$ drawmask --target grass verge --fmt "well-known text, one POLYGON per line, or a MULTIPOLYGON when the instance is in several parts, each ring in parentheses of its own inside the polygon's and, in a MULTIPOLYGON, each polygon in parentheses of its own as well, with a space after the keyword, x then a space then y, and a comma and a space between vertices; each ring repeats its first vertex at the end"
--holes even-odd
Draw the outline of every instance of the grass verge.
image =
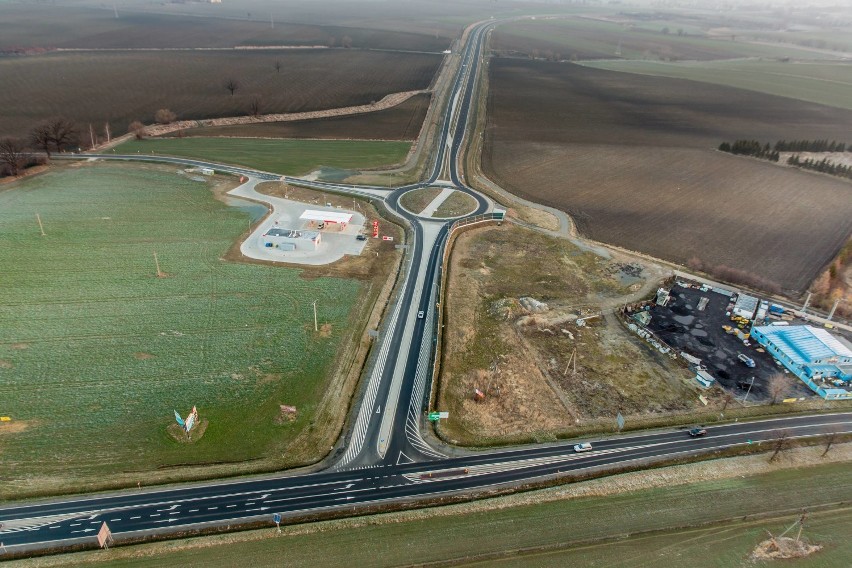
POLYGON ((322 166, 341 169, 370 168, 396 164, 404 160, 411 146, 410 142, 359 140, 295 140, 273 139, 217 138, 186 138, 182 139, 150 139, 129 141, 116 148, 116 153, 133 154, 153 154, 192 158, 239 165, 287 175, 302 175, 322 166))

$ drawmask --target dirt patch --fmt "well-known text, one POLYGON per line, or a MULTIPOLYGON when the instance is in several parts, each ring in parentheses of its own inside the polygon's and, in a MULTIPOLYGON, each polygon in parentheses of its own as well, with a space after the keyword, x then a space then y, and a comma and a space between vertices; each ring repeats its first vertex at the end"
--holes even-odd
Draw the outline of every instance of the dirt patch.
POLYGON ((752 559, 756 561, 784 559, 803 558, 822 550, 822 546, 808 543, 806 540, 799 540, 788 537, 777 537, 768 539, 760 543, 752 553, 752 559))
POLYGON ((849 182, 757 160, 722 154, 714 150, 721 141, 742 138, 770 141, 793 138, 844 140, 852 127, 852 111, 704 83, 589 69, 570 64, 497 59, 491 64, 483 169, 499 185, 522 197, 558 208, 572 215, 580 232, 592 238, 683 264, 693 255, 714 266, 724 265, 760 275, 792 292, 802 291, 839 251, 852 231, 852 205, 849 182))
POLYGON ((319 328, 319 333, 320 337, 326 338, 331 337, 332 333, 332 325, 328 323, 324 323, 319 328))
POLYGON ((33 421, 13 420, 9 421, 0 422, 0 436, 22 433, 34 425, 33 421))
POLYGON ((295 422, 298 414, 297 408, 293 406, 281 404, 279 414, 275 419, 275 423, 280 425, 295 422))
POLYGON ((675 363, 637 342, 611 314, 612 309, 651 290, 663 273, 658 267, 615 259, 606 260, 579 249, 566 240, 552 238, 523 228, 510 225, 468 231, 458 238, 451 257, 438 405, 450 413, 451 419, 441 422, 442 435, 461 443, 504 440, 525 436, 542 440, 597 421, 613 420, 617 412, 633 417, 683 411, 697 406, 696 393, 688 385, 689 374, 675 363), (484 400, 474 400, 476 389, 485 394, 484 400), (621 282, 625 270, 632 280, 627 284, 621 282))
POLYGON ((27 343, 24 343, 21 342, 17 343, 13 343, 10 348, 17 350, 22 350, 27 349, 31 346, 27 343))
POLYGON ((0 359, 0 369, 10 369, 14 368, 14 366, 11 362, 4 359, 0 359))
POLYGON ((148 360, 157 357, 153 354, 145 352, 136 352, 135 351, 134 356, 137 360, 148 360))
POLYGON ((196 426, 192 429, 188 435, 178 424, 170 424, 167 428, 168 433, 177 443, 192 443, 196 442, 202 438, 209 424, 208 419, 201 419, 196 426))

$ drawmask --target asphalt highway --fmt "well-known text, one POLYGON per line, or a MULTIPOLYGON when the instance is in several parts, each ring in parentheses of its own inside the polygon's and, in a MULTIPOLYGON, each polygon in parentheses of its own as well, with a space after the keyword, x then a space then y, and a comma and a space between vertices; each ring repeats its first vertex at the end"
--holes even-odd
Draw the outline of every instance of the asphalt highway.
POLYGON ((575 454, 570 442, 497 450, 450 458, 425 443, 420 432, 434 357, 436 322, 435 299, 450 223, 416 217, 399 206, 399 199, 406 191, 434 185, 446 173, 453 187, 474 196, 478 204, 472 215, 487 213, 491 203, 464 184, 458 168, 486 34, 496 21, 474 25, 461 52, 459 68, 452 83, 446 110, 427 180, 390 191, 383 188, 304 180, 233 166, 162 156, 104 154, 75 157, 167 162, 213 169, 260 180, 285 180, 293 184, 384 200, 388 209, 412 227, 402 284, 377 347, 376 359, 341 453, 332 467, 319 472, 197 484, 2 505, 0 511, 0 555, 82 544, 95 545, 95 534, 105 521, 116 540, 218 526, 236 526, 258 521, 272 522, 273 512, 285 518, 336 510, 356 510, 367 505, 404 501, 424 501, 448 495, 522 484, 553 476, 588 471, 640 467, 676 457, 753 444, 766 444, 785 432, 790 437, 815 436, 831 432, 852 433, 852 412, 791 417, 710 427, 706 437, 691 439, 684 430, 668 429, 592 440, 593 451, 575 454))

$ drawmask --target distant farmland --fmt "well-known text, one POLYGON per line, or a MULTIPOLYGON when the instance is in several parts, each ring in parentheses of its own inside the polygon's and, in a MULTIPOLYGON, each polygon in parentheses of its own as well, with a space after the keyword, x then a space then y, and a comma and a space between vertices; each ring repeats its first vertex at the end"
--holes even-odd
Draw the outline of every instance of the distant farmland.
POLYGON ((852 131, 852 112, 733 88, 681 80, 603 71, 567 64, 496 59, 491 65, 488 127, 483 164, 497 182, 519 195, 571 212, 581 232, 592 238, 685 264, 692 255, 711 265, 725 265, 757 274, 795 292, 803 289, 838 250, 852 231, 852 184, 763 162, 721 154, 713 149, 724 139, 753 138, 768 141, 795 137, 845 140, 852 131))
POLYGON ((0 59, 0 73, 4 87, 0 93, 0 135, 25 136, 34 124, 47 117, 64 115, 78 122, 86 129, 92 124, 98 134, 103 133, 103 124, 109 120, 114 134, 124 134, 130 121, 152 122, 154 113, 161 108, 168 108, 185 120, 250 114, 253 99, 260 99, 260 113, 299 112, 365 104, 378 100, 390 93, 428 88, 443 56, 428 54, 349 50, 265 50, 261 51, 219 51, 56 53, 40 56, 0 59), (234 79, 239 86, 232 96, 224 86, 228 79, 234 79), (275 70, 276 62, 281 62, 281 72, 275 70))
MULTIPOLYGON (((130 12, 123 2, 116 4, 121 14, 117 20, 114 16, 112 5, 92 2, 90 8, 51 4, 3 2, 3 17, 0 21, 0 52, 13 48, 85 48, 94 49, 265 46, 341 46, 344 37, 348 37, 355 48, 391 49, 440 52, 449 45, 451 33, 435 34, 435 28, 425 27, 404 32, 389 24, 386 29, 370 29, 348 25, 339 17, 347 12, 338 4, 333 15, 326 10, 325 22, 333 20, 333 25, 288 22, 286 18, 294 16, 287 6, 282 7, 274 26, 270 26, 269 9, 277 6, 268 4, 253 18, 241 7, 239 12, 228 15, 222 14, 221 7, 188 3, 183 8, 191 14, 157 13, 157 4, 139 3, 130 12)), ((363 16, 363 8, 360 4, 350 15, 363 16)))

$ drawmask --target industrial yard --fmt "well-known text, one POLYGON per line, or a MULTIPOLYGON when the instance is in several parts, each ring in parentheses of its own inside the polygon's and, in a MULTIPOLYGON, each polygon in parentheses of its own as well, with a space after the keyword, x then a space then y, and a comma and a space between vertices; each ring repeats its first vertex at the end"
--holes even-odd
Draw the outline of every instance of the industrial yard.
MULTIPOLYGON (((627 314, 633 330, 639 335, 686 361, 696 374, 696 383, 704 387, 720 386, 743 402, 764 402, 799 401, 813 397, 815 393, 827 399, 848 397, 846 391, 840 387, 848 383, 848 368, 845 381, 841 376, 826 382, 826 387, 837 392, 821 392, 818 385, 811 389, 796 376, 796 365, 784 366, 782 354, 766 349, 756 337, 764 335, 772 336, 777 329, 802 340, 788 340, 785 349, 803 356, 810 352, 828 353, 833 348, 843 367, 843 354, 849 351, 848 342, 838 334, 807 326, 808 322, 787 309, 759 298, 727 289, 677 279, 668 287, 661 288, 653 300, 644 304, 628 307, 627 314)), ((844 375, 842 367, 837 373, 844 375)))

